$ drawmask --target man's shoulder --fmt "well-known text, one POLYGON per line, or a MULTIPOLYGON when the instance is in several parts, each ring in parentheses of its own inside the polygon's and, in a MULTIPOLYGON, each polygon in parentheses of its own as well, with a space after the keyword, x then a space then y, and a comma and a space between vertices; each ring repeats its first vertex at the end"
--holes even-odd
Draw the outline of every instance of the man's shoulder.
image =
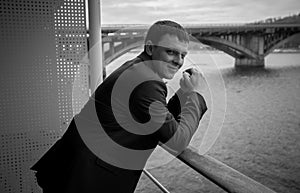
POLYGON ((166 90, 166 88, 165 84, 159 76, 151 69, 145 64, 152 61, 148 60, 144 60, 144 58, 140 57, 142 55, 140 55, 135 58, 131 60, 129 60, 123 64, 104 80, 101 87, 109 89, 107 88, 113 89, 110 87, 116 87, 119 89, 129 88, 132 89, 142 84, 143 86, 138 88, 142 88, 148 90, 166 90))
POLYGON ((137 57, 136 57, 132 59, 127 61, 124 63, 111 74, 119 74, 131 67, 136 64, 143 62, 141 58, 137 57))
POLYGON ((142 60, 138 57, 136 57, 132 59, 127 61, 120 66, 116 69, 107 77, 103 80, 102 85, 102 86, 105 85, 114 83, 124 72, 128 71, 129 68, 133 66, 133 65, 137 63, 142 62, 142 60))

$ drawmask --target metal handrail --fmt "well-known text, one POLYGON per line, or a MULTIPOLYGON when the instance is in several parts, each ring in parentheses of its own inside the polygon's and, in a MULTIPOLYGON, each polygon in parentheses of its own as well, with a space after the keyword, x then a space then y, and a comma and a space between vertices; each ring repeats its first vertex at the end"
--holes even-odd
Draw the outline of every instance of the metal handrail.
MULTIPOLYGON (((254 180, 236 170, 217 160, 207 155, 202 155, 198 154, 197 150, 189 146, 179 155, 178 154, 177 158, 190 167, 209 180, 227 192, 232 193, 276 193, 276 192, 254 180)), ((143 172, 165 193, 169 193, 169 191, 156 179, 146 170, 144 168, 143 172)), ((171 152, 166 149, 169 153, 174 154, 171 152)))
POLYGON ((274 191, 254 180, 234 169, 215 159, 210 156, 206 155, 199 155, 197 151, 191 147, 186 148, 177 158, 193 169, 226 191, 232 193, 275 193, 274 191))

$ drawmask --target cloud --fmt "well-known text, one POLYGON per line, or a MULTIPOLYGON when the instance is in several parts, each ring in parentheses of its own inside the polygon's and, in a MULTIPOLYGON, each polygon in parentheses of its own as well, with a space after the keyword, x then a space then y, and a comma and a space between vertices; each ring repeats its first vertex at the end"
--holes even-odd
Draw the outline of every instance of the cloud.
POLYGON ((284 1, 278 0, 254 0, 250 1, 242 0, 212 0, 208 1, 200 0, 197 1, 193 0, 150 0, 146 1, 134 0, 107 0, 102 2, 102 19, 103 23, 122 24, 134 23, 143 24, 150 24, 159 19, 171 19, 183 23, 230 23, 251 22, 257 20, 261 20, 269 17, 284 16, 293 13, 299 12, 300 8, 300 3, 296 0, 288 0, 284 1))

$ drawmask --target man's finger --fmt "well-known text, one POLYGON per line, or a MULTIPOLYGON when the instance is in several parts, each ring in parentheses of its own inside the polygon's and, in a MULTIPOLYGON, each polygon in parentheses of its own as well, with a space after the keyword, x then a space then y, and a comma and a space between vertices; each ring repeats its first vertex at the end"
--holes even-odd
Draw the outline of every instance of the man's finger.
POLYGON ((190 74, 187 72, 183 72, 183 78, 186 79, 190 79, 190 74))
POLYGON ((192 88, 193 87, 193 83, 192 85, 190 77, 187 73, 186 76, 184 73, 183 77, 184 75, 183 79, 184 77, 184 82, 187 87, 192 88))

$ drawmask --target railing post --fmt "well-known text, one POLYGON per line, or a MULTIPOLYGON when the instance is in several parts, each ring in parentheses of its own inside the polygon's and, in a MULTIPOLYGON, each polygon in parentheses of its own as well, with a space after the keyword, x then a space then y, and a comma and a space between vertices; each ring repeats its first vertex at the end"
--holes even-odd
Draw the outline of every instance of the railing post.
POLYGON ((166 193, 170 193, 163 185, 159 183, 159 181, 152 176, 151 173, 144 169, 143 171, 148 178, 156 185, 157 185, 157 186, 162 192, 166 193))
POLYGON ((102 81, 103 74, 102 69, 103 71, 102 56, 102 50, 101 29, 101 19, 100 4, 100 0, 88 0, 89 23, 89 51, 90 73, 90 85, 91 93, 93 93, 97 87, 102 81))

